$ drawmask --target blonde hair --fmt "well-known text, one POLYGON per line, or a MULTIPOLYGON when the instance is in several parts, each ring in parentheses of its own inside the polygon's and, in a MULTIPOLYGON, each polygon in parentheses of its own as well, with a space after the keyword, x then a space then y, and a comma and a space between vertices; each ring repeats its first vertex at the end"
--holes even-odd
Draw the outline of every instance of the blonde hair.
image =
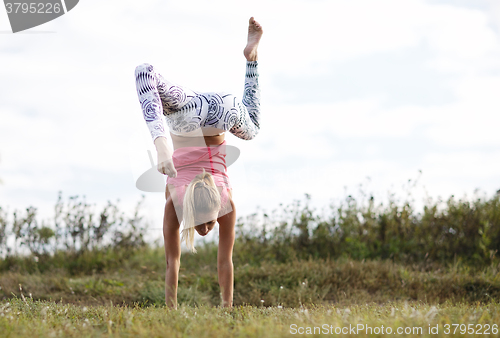
POLYGON ((195 213, 210 213, 219 210, 221 205, 221 197, 214 180, 211 174, 206 172, 203 168, 203 173, 196 176, 187 187, 184 197, 183 206, 183 220, 184 224, 183 229, 181 232, 181 242, 185 241, 188 248, 195 254, 196 250, 194 247, 195 217, 195 213))

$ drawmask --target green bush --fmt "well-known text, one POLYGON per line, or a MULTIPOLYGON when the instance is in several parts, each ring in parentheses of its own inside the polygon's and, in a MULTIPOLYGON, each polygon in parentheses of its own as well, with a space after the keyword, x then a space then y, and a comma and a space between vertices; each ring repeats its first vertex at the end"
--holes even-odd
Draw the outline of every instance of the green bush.
POLYGON ((24 211, 14 211, 10 223, 6 211, 0 207, 0 253, 4 255, 0 262, 0 271, 11 271, 43 272, 52 269, 63 269, 72 274, 82 273, 86 274, 93 273, 118 266, 133 255, 136 250, 144 248, 146 244, 143 238, 147 227, 140 213, 140 207, 144 200, 144 195, 137 205, 131 217, 119 210, 118 205, 109 202, 100 213, 94 214, 92 205, 88 204, 77 196, 69 197, 68 203, 63 203, 60 192, 55 208, 55 215, 52 224, 48 224, 44 221, 40 222, 37 218, 37 209, 31 206, 24 211))
POLYGON ((393 199, 385 208, 382 204, 376 206, 373 197, 359 202, 350 195, 337 206, 331 206, 331 215, 327 218, 318 215, 308 204, 310 198, 307 194, 304 201, 296 201, 291 205, 272 212, 270 216, 264 212, 237 219, 237 240, 235 246, 235 257, 251 264, 269 260, 280 262, 288 262, 296 259, 349 257, 357 260, 368 259, 391 259, 398 262, 409 263, 431 261, 446 264, 458 259, 468 264, 476 266, 486 266, 497 260, 496 255, 500 247, 500 200, 498 194, 490 198, 477 198, 473 201, 457 200, 452 196, 445 202, 445 207, 440 209, 439 203, 428 200, 422 213, 416 213, 408 201, 399 206, 393 199))
MULTIPOLYGON (((361 198, 356 199, 350 195, 336 205, 332 204, 326 217, 309 206, 310 196, 268 213, 262 210, 237 220, 234 259, 239 264, 257 266, 266 261, 284 263, 307 259, 335 259, 343 257, 358 260, 388 259, 403 263, 435 262, 441 264, 447 264, 458 261, 471 266, 486 266, 498 261, 496 255, 500 247, 500 196, 476 198, 472 200, 449 198, 446 202, 427 200, 422 212, 416 213, 411 201, 399 202, 391 194, 387 205, 376 204, 374 198, 363 193, 361 198)), ((140 213, 140 207, 144 197, 137 205, 131 217, 119 210, 117 205, 109 202, 100 213, 94 214, 91 206, 76 196, 64 204, 59 193, 53 224, 40 223, 36 217, 37 209, 31 206, 24 212, 14 211, 10 222, 6 211, 0 207, 0 252, 4 255, 0 262, 0 271, 14 271, 43 272, 52 269, 62 269, 72 274, 92 274, 122 266, 128 260, 133 259, 135 252, 147 248, 143 238, 147 227, 140 213)), ((215 262, 217 253, 215 244, 209 243, 196 255, 183 254, 183 262, 201 267, 215 262)))

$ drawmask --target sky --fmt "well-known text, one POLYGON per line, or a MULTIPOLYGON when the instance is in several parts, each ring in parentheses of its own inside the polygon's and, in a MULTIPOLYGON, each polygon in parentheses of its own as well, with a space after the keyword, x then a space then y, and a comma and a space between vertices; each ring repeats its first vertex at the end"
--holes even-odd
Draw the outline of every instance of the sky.
POLYGON ((240 158, 228 169, 238 216, 250 215, 258 208, 269 211, 310 194, 312 206, 321 208, 342 200, 348 194, 358 196, 360 187, 382 203, 391 191, 404 197, 409 186, 419 179, 411 194, 420 208, 427 197, 446 199, 452 195, 471 198, 477 190, 491 197, 500 187, 500 3, 495 0, 391 0, 323 1, 319 0, 251 1, 82 0, 71 12, 40 26, 13 35, 6 12, 0 7, 0 206, 11 211, 35 205, 41 217, 50 218, 60 190, 64 199, 76 195, 83 196, 99 210, 107 201, 118 201, 123 210, 131 210, 145 194, 144 212, 150 224, 149 238, 160 237, 165 199, 162 193, 143 193, 134 186, 138 177, 151 167, 146 151, 156 152, 139 105, 134 82, 134 67, 146 62, 155 66, 165 78, 198 91, 243 93, 245 62, 243 54, 249 17, 254 16, 265 31, 259 47, 259 67, 262 96, 261 133, 252 141, 243 141, 228 133, 225 140, 241 150, 240 158))

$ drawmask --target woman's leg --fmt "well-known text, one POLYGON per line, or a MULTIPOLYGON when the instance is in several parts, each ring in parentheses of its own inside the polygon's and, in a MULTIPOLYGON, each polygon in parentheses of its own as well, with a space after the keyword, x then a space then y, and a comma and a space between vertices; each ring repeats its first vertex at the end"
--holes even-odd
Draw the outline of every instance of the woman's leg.
POLYGON ((166 137, 167 129, 162 115, 170 114, 181 109, 196 96, 196 93, 184 87, 176 85, 165 80, 155 69, 152 65, 146 63, 139 66, 135 69, 136 86, 137 92, 142 109, 144 118, 147 124, 153 139, 159 136, 166 137))
POLYGON ((178 276, 180 266, 181 248, 179 229, 179 223, 177 218, 176 211, 171 196, 168 196, 168 190, 167 192, 167 199, 165 207, 163 230, 165 251, 166 263, 165 290, 165 299, 167 306, 176 309, 177 307, 177 298, 178 276))
MULTIPOLYGON (((257 50, 263 31, 259 23, 252 17, 249 21, 248 38, 247 45, 244 50, 244 54, 247 60, 246 68, 244 93, 241 103, 232 95, 217 94, 213 95, 210 101, 209 109, 206 124, 213 124, 221 121, 230 125, 223 130, 228 130, 233 134, 241 139, 250 140, 254 138, 258 133, 260 129, 260 90, 258 80, 258 75, 257 50)), ((226 125, 219 122, 223 129, 226 125)))
POLYGON ((260 129, 260 90, 258 80, 258 66, 257 61, 247 61, 246 68, 244 93, 241 105, 238 101, 236 105, 237 118, 234 124, 230 130, 232 134, 242 139, 249 140, 253 139, 258 133, 260 129))
POLYGON ((201 127, 212 127, 233 133, 237 137, 248 140, 253 139, 260 130, 260 91, 258 82, 257 59, 257 48, 263 32, 262 28, 252 17, 249 22, 248 39, 247 45, 244 50, 244 54, 247 60, 245 82, 245 88, 242 101, 237 100, 232 94, 212 93, 197 93, 181 86, 176 85, 167 81, 156 71, 152 65, 146 63, 136 67, 135 74, 137 91, 145 119, 154 141, 159 136, 166 137, 167 129, 162 115, 167 116, 168 127, 172 130, 178 132, 191 132, 201 127))

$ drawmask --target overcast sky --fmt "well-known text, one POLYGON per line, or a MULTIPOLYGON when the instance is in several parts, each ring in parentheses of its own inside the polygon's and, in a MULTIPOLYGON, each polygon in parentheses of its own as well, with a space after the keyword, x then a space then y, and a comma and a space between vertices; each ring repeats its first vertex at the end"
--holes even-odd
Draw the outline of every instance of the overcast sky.
MULTIPOLYGON (((198 91, 226 91, 242 97, 245 65, 242 51, 245 45, 248 18, 253 15, 265 29, 259 53, 262 112, 261 132, 256 139, 246 142, 226 133, 227 142, 241 149, 241 156, 229 170, 239 217, 254 212, 257 206, 270 210, 310 193, 314 206, 325 206, 349 193, 356 194, 360 183, 381 202, 390 190, 402 194, 404 184, 422 174, 413 196, 421 202, 426 194, 445 199, 451 195, 471 197, 476 187, 491 196, 500 186, 500 3, 494 0, 432 1, 417 0, 297 1, 248 1, 82 0, 71 12, 53 21, 24 32, 12 34, 6 12, 0 8, 0 180, 0 205, 11 210, 34 205, 46 217, 52 216, 58 190, 64 196, 85 195, 88 202, 100 205, 119 198, 124 209, 135 205, 143 193, 135 188, 135 179, 150 167, 147 151, 155 149, 141 113, 134 82, 134 68, 145 61, 154 65, 166 78, 198 91)), ((152 228, 161 228, 164 200, 162 193, 146 193, 146 209, 152 228)))

